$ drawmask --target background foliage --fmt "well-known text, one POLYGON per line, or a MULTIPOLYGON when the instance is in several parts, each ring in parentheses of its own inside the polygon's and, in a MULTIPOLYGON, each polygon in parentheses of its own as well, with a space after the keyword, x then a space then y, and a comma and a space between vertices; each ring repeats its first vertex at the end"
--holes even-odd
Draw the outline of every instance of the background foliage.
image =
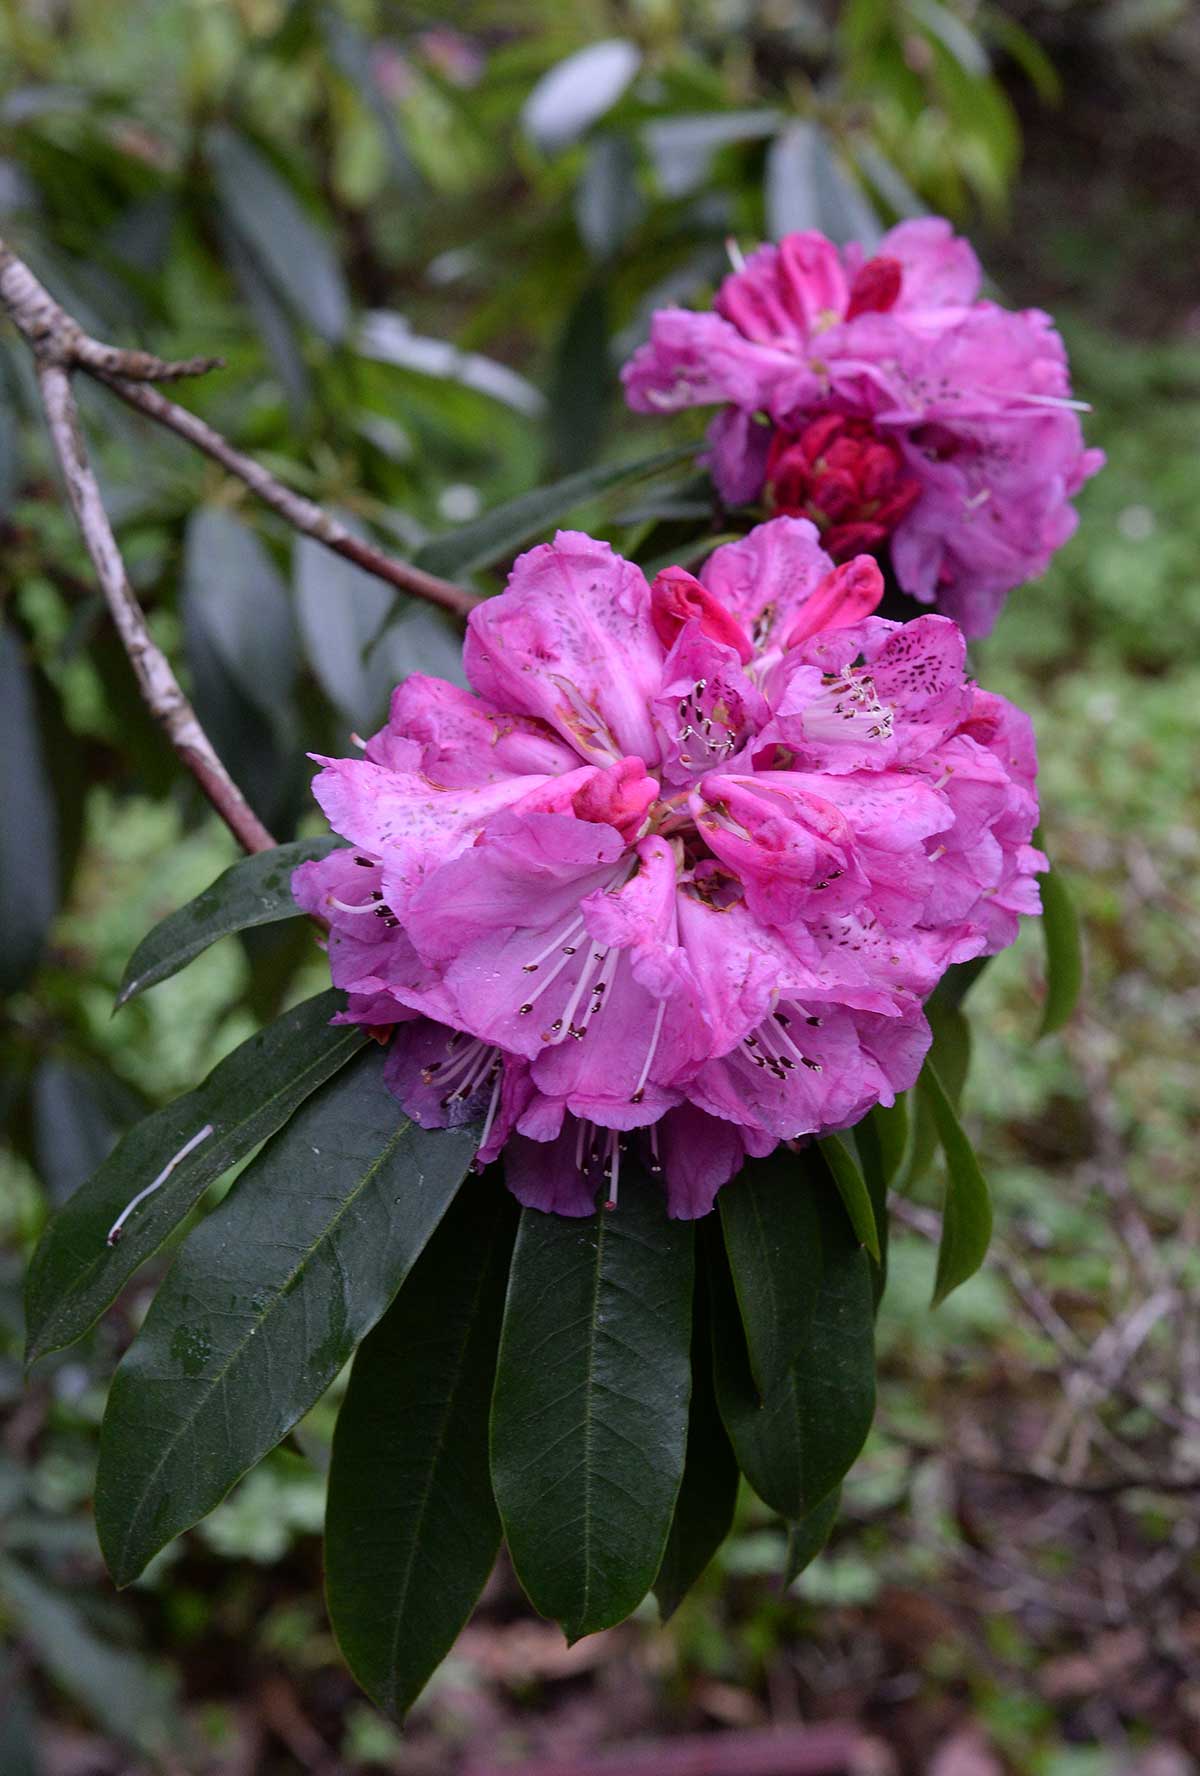
MULTIPOLYGON (((44 1219, 144 1109, 187 1089, 264 1018, 321 986, 322 961, 299 924, 245 933, 108 1019, 127 956, 148 925, 205 885, 233 854, 146 722, 55 492, 20 347, 0 340, 0 715, 8 792, 0 864, 0 954, 7 999, 0 1081, 10 1144, 0 1164, 3 1453, 0 1457, 0 1768, 26 1768, 22 1711, 41 1714, 51 1770, 84 1741, 96 1770, 156 1769, 184 1720, 183 1769, 440 1768, 501 1732, 515 1752, 812 1715, 854 1716, 914 1770, 947 1743, 1046 1776, 1188 1769, 1200 1746, 1200 1706, 1186 1676, 1200 1638, 1191 1500, 1200 1411, 1194 1208, 1197 1003, 1194 798, 1200 611, 1194 483, 1200 406, 1189 92, 1198 61, 1191 9, 1161 5, 775 4, 471 5, 446 18, 416 6, 155 0, 107 5, 7 2, 0 11, 0 210, 4 232, 94 332, 176 354, 219 350, 229 365, 186 398, 282 476, 408 553, 534 483, 686 437, 622 414, 614 372, 657 301, 702 298, 724 266, 724 241, 813 224, 846 238, 926 203, 970 225, 1006 298, 1055 308, 1111 467, 1086 493, 1082 533, 1044 582, 1017 595, 978 667, 1033 711, 1041 739, 1046 826, 1082 900, 1089 934, 1090 999, 1063 1039, 1032 1048, 1036 933, 983 978, 967 1105, 997 1196, 1000 1245, 987 1274, 930 1318, 931 1255, 916 1201, 896 1235, 882 1336, 883 1411, 829 1551, 781 1596, 782 1532, 749 1502, 712 1578, 664 1632, 648 1620, 574 1649, 522 1613, 503 1571, 401 1748, 353 1690, 324 1635, 313 1559, 332 1416, 328 1403, 120 1602, 98 1571, 89 1505, 103 1387, 149 1296, 138 1283, 88 1343, 45 1366, 22 1401, 18 1365, 20 1264, 44 1219)), ((110 506, 157 637, 182 666, 216 744, 278 837, 310 829, 304 749, 342 748, 351 725, 369 731, 402 670, 454 671, 450 629, 275 525, 223 476, 95 391, 81 388, 110 506)), ((679 467, 579 513, 625 548, 698 518, 696 486, 679 467)))

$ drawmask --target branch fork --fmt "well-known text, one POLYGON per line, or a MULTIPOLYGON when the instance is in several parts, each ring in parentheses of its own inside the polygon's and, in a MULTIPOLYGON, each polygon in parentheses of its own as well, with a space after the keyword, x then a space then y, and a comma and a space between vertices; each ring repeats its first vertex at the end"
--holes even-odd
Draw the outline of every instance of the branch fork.
POLYGON ((207 737, 165 654, 154 641, 128 577, 87 452, 71 381, 74 371, 90 375, 128 405, 182 437, 237 478, 292 526, 399 590, 464 618, 477 599, 468 589, 425 572, 367 543, 312 501, 294 493, 197 416, 165 397, 153 384, 176 381, 221 367, 222 359, 204 356, 172 362, 143 351, 117 348, 92 338, 54 299, 31 270, 0 237, 0 303, 31 349, 51 442, 62 473, 69 502, 142 695, 180 759, 246 852, 270 849, 277 842, 249 806, 207 737))

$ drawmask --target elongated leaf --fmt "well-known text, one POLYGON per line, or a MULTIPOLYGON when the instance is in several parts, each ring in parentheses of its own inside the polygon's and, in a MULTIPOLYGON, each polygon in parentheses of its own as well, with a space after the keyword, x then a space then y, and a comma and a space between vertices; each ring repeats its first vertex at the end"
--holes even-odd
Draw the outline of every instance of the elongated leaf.
MULTIPOLYGON (((853 1136, 861 1167, 863 1180, 870 1197, 879 1248, 878 1256, 872 1267, 873 1292, 877 1309, 886 1287, 889 1227, 888 1206, 888 1189, 896 1174, 894 1146, 890 1134, 885 1136, 886 1123, 877 1120, 874 1111, 854 1127, 853 1136)), ((904 1115, 903 1101, 899 1099, 896 1107, 904 1115)), ((904 1150, 901 1144, 900 1155, 902 1160, 904 1150)), ((881 1112, 885 1118, 890 1112, 881 1112)))
MULTIPOLYGON (((933 1041, 925 1066, 935 1068, 953 1106, 960 1104, 970 1066, 971 1050, 971 1031, 969 1022, 953 1000, 941 1001, 935 998, 926 1003, 925 1012, 933 1033, 933 1041)), ((938 1148, 939 1138, 930 1103, 918 1090, 914 1094, 912 1135, 905 1182, 911 1186, 927 1173, 938 1148)))
POLYGON ((954 1107, 934 1067, 927 1061, 918 1083, 918 1092, 929 1108, 943 1151, 946 1167, 947 1185, 932 1305, 939 1305, 952 1291, 979 1269, 986 1255, 992 1228, 992 1211, 988 1187, 973 1148, 961 1126, 954 1107))
POLYGON ((549 429, 554 469, 558 471, 582 472, 598 454, 605 427, 613 379, 609 356, 609 303, 607 287, 599 281, 584 287, 568 314, 555 350, 549 419, 549 429))
POLYGON ((507 557, 523 544, 566 517, 572 510, 614 488, 630 485, 695 455, 694 445, 677 447, 629 462, 601 466, 578 473, 512 500, 453 532, 432 540, 418 552, 415 563, 430 572, 454 578, 507 557))
POLYGON ((4 759, 5 805, 0 827, 0 991, 8 993, 23 985, 38 963, 59 898, 56 812, 39 734, 32 681, 16 630, 0 625, 0 753, 4 759))
POLYGON ((297 613, 307 658, 322 689, 344 716, 368 734, 385 707, 392 686, 386 661, 371 661, 369 651, 397 600, 395 594, 367 572, 331 553, 312 538, 296 538, 293 556, 293 574, 297 613))
POLYGON ((492 1411, 492 1470, 495 1494, 516 1573, 536 1610, 561 1624, 570 1641, 624 1619, 650 1589, 661 1564, 684 1467, 689 1388, 693 1245, 692 1224, 668 1221, 659 1183, 623 1170, 619 1208, 583 1222, 527 1209, 523 1213, 512 1266, 492 1411))
POLYGON ((174 975, 220 938, 241 930, 301 916, 290 890, 291 875, 302 862, 325 857, 342 843, 330 834, 296 841, 238 860, 198 896, 160 922, 137 947, 126 968, 115 1002, 119 1008, 152 986, 174 975))
POLYGON ((614 38, 588 44, 554 66, 540 79, 527 98, 521 114, 522 128, 531 141, 545 153, 555 153, 579 138, 619 100, 641 66, 641 51, 631 40, 614 38))
POLYGON ((216 125, 206 135, 205 148, 222 210, 249 252, 260 262, 277 292, 323 338, 334 344, 345 337, 350 315, 349 297, 339 262, 326 235, 310 217, 294 193, 258 149, 225 125, 216 125))
POLYGON ((788 1543, 784 1584, 789 1585, 794 1582, 823 1550, 837 1517, 841 1502, 841 1487, 837 1486, 805 1517, 788 1525, 788 1543))
POLYGON ((1067 885, 1059 871, 1052 869, 1041 876, 1042 926, 1046 957, 1046 996, 1039 1033, 1042 1037, 1060 1030, 1070 1018, 1078 1001, 1083 983, 1083 953, 1081 932, 1077 913, 1067 885))
POLYGON ((818 1141, 818 1147, 836 1185, 856 1236, 878 1265, 881 1261, 881 1249, 873 1199, 854 1155, 835 1134, 818 1141))
POLYGON ((391 1307, 358 1351, 333 1442, 325 1533, 326 1592, 331 1622, 349 1668, 372 1699, 393 1716, 403 1716, 455 1640, 488 1577, 500 1545, 500 1521, 492 1495, 488 1459, 488 1415, 517 1211, 498 1174, 465 1184, 391 1307))
POLYGON ((822 1278, 820 1234, 804 1160, 782 1148, 767 1163, 746 1166, 739 1179, 718 1194, 721 1225, 758 1396, 766 1397, 785 1382, 809 1333, 822 1278))
POLYGON ((473 1128, 428 1132, 408 1122, 383 1083, 384 1055, 375 1046, 310 1099, 245 1172, 227 1198, 186 1240, 114 1379, 102 1430, 96 1492, 96 1523, 102 1549, 116 1583, 130 1583, 159 1549, 218 1504, 236 1481, 280 1440, 319 1397, 387 1307, 462 1183, 478 1140, 473 1128))
POLYGON ((712 1373, 710 1317, 701 1276, 697 1276, 692 1346, 692 1392, 688 1424, 685 1468, 667 1545, 654 1587, 663 1623, 669 1619, 702 1574, 732 1528, 737 1499, 739 1476, 736 1460, 718 1410, 712 1373))
POLYGON ((0 1562, 0 1595, 14 1612, 24 1634, 61 1687, 84 1706, 92 1717, 121 1741, 151 1753, 164 1753, 178 1736, 168 1676, 131 1651, 120 1649, 88 1625, 72 1602, 17 1561, 4 1560, 0 1562))
POLYGON ((636 181, 636 165, 631 144, 626 134, 606 133, 598 136, 591 145, 586 168, 576 190, 575 215, 579 232, 593 259, 600 263, 606 262, 618 252, 643 212, 636 181))
POLYGON ((202 506, 193 512, 187 524, 184 560, 184 599, 191 621, 203 627, 224 668, 245 696, 272 724, 278 724, 290 698, 299 662, 291 603, 282 577, 259 538, 232 513, 220 507, 202 506))
POLYGON ((708 182, 715 154, 731 144, 773 135, 781 123, 781 112, 760 108, 740 111, 725 110, 656 119, 647 123, 642 130, 643 141, 654 166, 660 192, 667 198, 679 198, 699 189, 708 182))
POLYGON ((107 1157, 117 1134, 115 1122, 93 1088, 93 1077, 87 1069, 70 1060, 50 1056, 39 1063, 32 1079, 31 1096, 35 1153, 39 1174, 52 1202, 57 1206, 65 1203, 107 1157))
POLYGON ((329 1020, 343 1003, 341 995, 330 990, 298 1006, 232 1051, 197 1089, 140 1122, 126 1134, 102 1166, 48 1224, 31 1263, 26 1286, 27 1363, 78 1340, 112 1302, 133 1274, 159 1247, 215 1180, 285 1123, 300 1103, 344 1065, 367 1039, 358 1026, 331 1027, 329 1020), (214 1130, 178 1163, 157 1191, 132 1213, 116 1246, 106 1244, 106 1235, 126 1205, 157 1176, 205 1126, 214 1130))
POLYGON ((782 1169, 778 1158, 750 1164, 724 1194, 740 1192, 753 1174, 766 1173, 759 1188, 764 1206, 772 1195, 779 1213, 806 1224, 808 1242, 820 1252, 820 1277, 806 1330, 783 1379, 761 1397, 755 1382, 729 1264, 718 1240, 709 1237, 709 1273, 712 1291, 717 1399, 741 1470, 764 1502, 791 1521, 805 1519, 841 1480, 865 1442, 874 1409, 873 1302, 870 1261, 854 1235, 839 1198, 816 1160, 788 1155, 807 1162, 800 1177, 782 1169))
POLYGON ((0 1767, 7 1776, 41 1776, 43 1768, 38 1754, 36 1725, 32 1698, 14 1659, 0 1646, 0 1767))

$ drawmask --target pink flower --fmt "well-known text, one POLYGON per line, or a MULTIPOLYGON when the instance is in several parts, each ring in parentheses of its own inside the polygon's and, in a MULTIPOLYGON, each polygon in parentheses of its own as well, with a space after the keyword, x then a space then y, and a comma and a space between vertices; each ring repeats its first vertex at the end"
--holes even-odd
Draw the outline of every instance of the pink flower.
POLYGON ((802 233, 758 249, 720 287, 711 314, 669 309, 655 313, 649 339, 623 371, 627 400, 639 412, 668 412, 699 405, 721 406, 709 433, 709 461, 721 496, 730 506, 755 501, 765 489, 774 511, 813 518, 834 558, 887 549, 902 590, 954 617, 969 637, 990 632, 1008 590, 1040 573, 1077 524, 1071 498, 1104 461, 1102 452, 1084 447, 1062 342, 1047 315, 1035 310, 1012 313, 979 298, 980 270, 972 250, 942 219, 903 222, 884 237, 876 256, 866 261, 857 245, 840 251, 818 233, 802 233))
POLYGON ((781 517, 712 553, 700 580, 676 567, 648 581, 605 544, 568 532, 517 561, 505 593, 472 611, 464 656, 473 693, 415 674, 394 693, 389 720, 357 759, 323 759, 315 794, 348 848, 296 871, 296 900, 329 920, 331 975, 349 997, 343 1019, 393 1029, 386 1078, 408 1113, 428 1127, 483 1119, 482 1164, 503 1153, 509 1186, 524 1203, 566 1214, 591 1213, 599 1188, 614 1203, 625 1152, 664 1175, 672 1215, 700 1216, 748 1155, 853 1123, 913 1084, 930 1040, 921 1005, 949 965, 1010 943, 1019 912, 1037 912, 1033 741, 1024 716, 965 679, 963 634, 940 615, 901 625, 876 618, 883 577, 869 555, 834 567, 808 520, 781 517))

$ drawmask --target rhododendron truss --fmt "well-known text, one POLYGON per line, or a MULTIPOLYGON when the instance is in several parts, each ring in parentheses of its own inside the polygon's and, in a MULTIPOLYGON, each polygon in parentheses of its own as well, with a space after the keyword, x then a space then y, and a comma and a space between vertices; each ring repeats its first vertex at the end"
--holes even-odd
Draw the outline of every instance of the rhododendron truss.
POLYGON ((942 219, 904 221, 885 235, 871 258, 856 244, 840 250, 818 232, 797 233, 753 251, 721 285, 710 314, 669 307, 654 314, 650 337, 622 372, 629 405, 642 412, 669 413, 691 406, 721 406, 709 433, 709 459, 718 491, 729 506, 757 501, 764 492, 774 511, 812 517, 835 560, 866 550, 886 555, 904 592, 953 616, 968 637, 989 633, 1009 590, 1040 573, 1077 526, 1071 498, 1104 461, 1102 452, 1084 447, 1062 342, 1048 315, 1034 309, 1013 313, 979 297, 981 272, 973 251, 942 219))
POLYGON ((1027 718, 965 677, 963 632, 939 614, 900 625, 874 616, 884 585, 877 562, 863 553, 835 567, 810 521, 783 516, 714 551, 698 579, 676 567, 648 580, 606 544, 569 531, 518 559, 505 593, 472 611, 463 660, 472 691, 416 674, 394 692, 388 723, 355 759, 322 759, 315 795, 346 848, 298 869, 296 900, 328 921, 332 980, 350 996, 343 1019, 391 1032, 386 1079, 408 1113, 427 1128, 483 1119, 482 1164, 503 1153, 508 1185, 524 1204, 579 1217, 618 1200, 624 1154, 664 1177, 671 1216, 700 1217, 746 1160, 788 1142, 850 1126, 915 1082, 931 1038, 922 1005, 949 965, 996 952, 1015 938, 1019 914, 1038 912, 1034 743, 1027 718))

